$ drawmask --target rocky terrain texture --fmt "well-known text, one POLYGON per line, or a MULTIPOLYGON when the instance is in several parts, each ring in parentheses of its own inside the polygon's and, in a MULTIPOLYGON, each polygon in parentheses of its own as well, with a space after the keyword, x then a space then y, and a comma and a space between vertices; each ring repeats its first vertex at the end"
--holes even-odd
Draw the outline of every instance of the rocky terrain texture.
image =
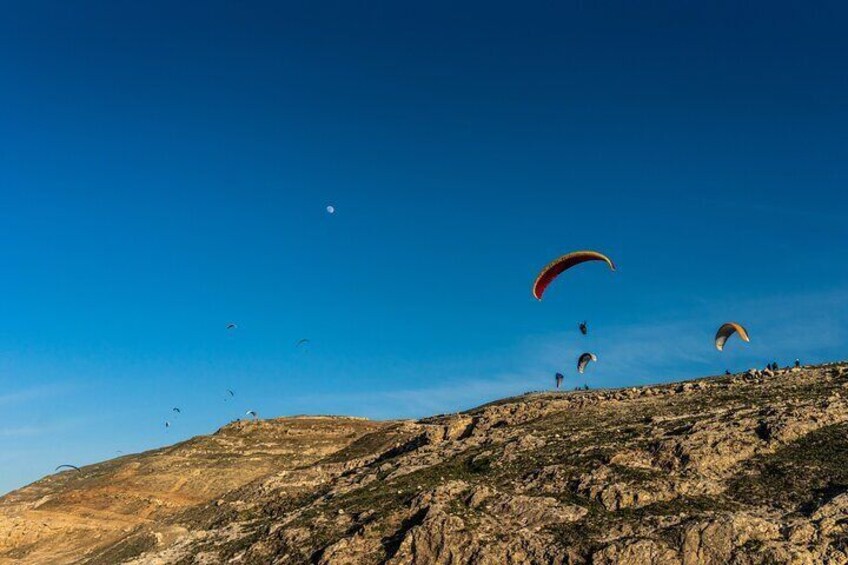
POLYGON ((0 563, 263 564, 481 564, 568 563, 687 564, 848 563, 848 363, 748 373, 663 385, 614 390, 527 394, 457 414, 412 421, 375 422, 344 418, 290 418, 230 424, 213 434, 170 447, 50 476, 0 499, 0 563))

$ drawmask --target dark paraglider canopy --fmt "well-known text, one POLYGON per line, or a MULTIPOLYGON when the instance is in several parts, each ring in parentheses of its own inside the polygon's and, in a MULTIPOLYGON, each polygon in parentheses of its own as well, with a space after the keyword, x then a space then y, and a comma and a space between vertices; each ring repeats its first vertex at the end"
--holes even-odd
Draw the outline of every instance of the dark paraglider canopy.
POLYGON ((556 388, 560 388, 560 386, 564 379, 564 375, 560 373, 556 373, 555 378, 556 384, 556 388))
POLYGON ((612 271, 615 271, 615 266, 611 259, 602 253, 587 250, 569 253, 558 258, 547 265, 543 268, 537 277, 533 285, 532 291, 533 295, 537 300, 541 300, 546 289, 552 281, 565 271, 581 263, 591 261, 602 261, 606 263, 612 271))
POLYGON ((586 367, 590 362, 596 362, 597 358, 595 354, 587 352, 580 355, 578 359, 577 368, 579 373, 583 374, 586 367))
POLYGON ((78 472, 82 471, 76 466, 68 464, 63 464, 58 466, 54 469, 57 471, 64 468, 72 469, 78 472))
POLYGON ((246 411, 246 415, 253 417, 254 419, 258 419, 258 415, 255 411, 251 410, 246 411))
POLYGON ((715 346, 717 350, 722 351, 727 340, 734 334, 738 334, 741 339, 746 342, 750 342, 750 339, 747 330, 739 324, 734 322, 727 322, 719 328, 715 336, 715 346))
POLYGON ((584 321, 579 324, 579 329, 582 335, 587 335, 588 331, 588 326, 586 321, 584 321))
POLYGON ((180 408, 176 407, 174 407, 173 409, 172 407, 172 411, 177 413, 181 413, 181 412, 180 408))
POLYGON ((237 329, 237 324, 233 323, 229 323, 226 327, 228 330, 232 330, 237 329))
POLYGON ((306 338, 302 338, 295 343, 296 347, 300 347, 309 343, 310 343, 310 340, 306 338))

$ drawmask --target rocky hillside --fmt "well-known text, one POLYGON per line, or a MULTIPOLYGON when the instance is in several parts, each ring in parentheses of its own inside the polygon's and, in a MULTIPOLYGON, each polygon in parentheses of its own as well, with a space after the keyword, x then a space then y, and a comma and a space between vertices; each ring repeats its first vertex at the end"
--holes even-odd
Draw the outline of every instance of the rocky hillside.
POLYGON ((48 477, 0 499, 0 563, 178 563, 325 564, 524 563, 665 564, 848 563, 848 364, 748 373, 666 385, 617 390, 530 394, 483 406, 465 413, 413 421, 379 422, 340 418, 295 418, 233 424, 208 437, 200 437, 166 449, 135 455, 48 477))

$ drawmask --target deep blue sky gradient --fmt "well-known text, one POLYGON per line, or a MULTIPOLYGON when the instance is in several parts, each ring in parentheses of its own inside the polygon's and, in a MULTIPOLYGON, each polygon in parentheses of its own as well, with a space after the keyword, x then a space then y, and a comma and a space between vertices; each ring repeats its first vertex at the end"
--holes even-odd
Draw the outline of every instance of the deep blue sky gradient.
POLYGON ((618 386, 744 369, 773 359, 821 361, 847 357, 848 271, 845 261, 848 209, 848 8, 842 3, 599 3, 197 2, 27 2, 5 2, 0 19, 0 313, 0 492, 19 486, 66 462, 80 465, 206 433, 252 408, 267 417, 306 412, 405 418, 461 409, 504 395, 552 387, 556 370, 565 371, 567 385, 618 386), (559 254, 584 247, 605 251, 617 261, 617 274, 589 264, 553 284, 543 303, 534 302, 529 288, 540 267, 559 254), (722 355, 710 348, 713 331, 726 319, 739 319, 751 332, 752 344, 731 343, 722 355), (589 348, 600 357, 583 380, 574 374, 575 356, 589 348), (576 323, 589 319, 591 336, 578 336, 576 323), (308 348, 293 347, 302 336, 313 340, 308 348))

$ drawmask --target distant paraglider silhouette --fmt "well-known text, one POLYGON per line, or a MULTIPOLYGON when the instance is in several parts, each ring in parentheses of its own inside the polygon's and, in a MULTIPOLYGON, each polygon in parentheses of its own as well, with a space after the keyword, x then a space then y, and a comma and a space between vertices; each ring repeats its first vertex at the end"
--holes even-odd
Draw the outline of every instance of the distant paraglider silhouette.
POLYGON ((584 321, 578 325, 579 329, 582 335, 587 335, 588 333, 588 326, 586 321, 584 321))
POLYGON ((246 415, 250 416, 255 419, 258 419, 258 415, 255 411, 251 410, 246 411, 246 415))
POLYGON ((54 471, 58 471, 63 468, 72 469, 78 472, 82 471, 76 466, 68 464, 64 464, 57 466, 54 471))
POLYGON ((579 373, 583 374, 587 365, 591 362, 596 362, 597 358, 595 354, 587 352, 581 355, 578 359, 577 368, 579 373))
POLYGON ((559 389, 564 379, 564 375, 560 373, 556 373, 555 378, 556 384, 556 388, 559 389))

